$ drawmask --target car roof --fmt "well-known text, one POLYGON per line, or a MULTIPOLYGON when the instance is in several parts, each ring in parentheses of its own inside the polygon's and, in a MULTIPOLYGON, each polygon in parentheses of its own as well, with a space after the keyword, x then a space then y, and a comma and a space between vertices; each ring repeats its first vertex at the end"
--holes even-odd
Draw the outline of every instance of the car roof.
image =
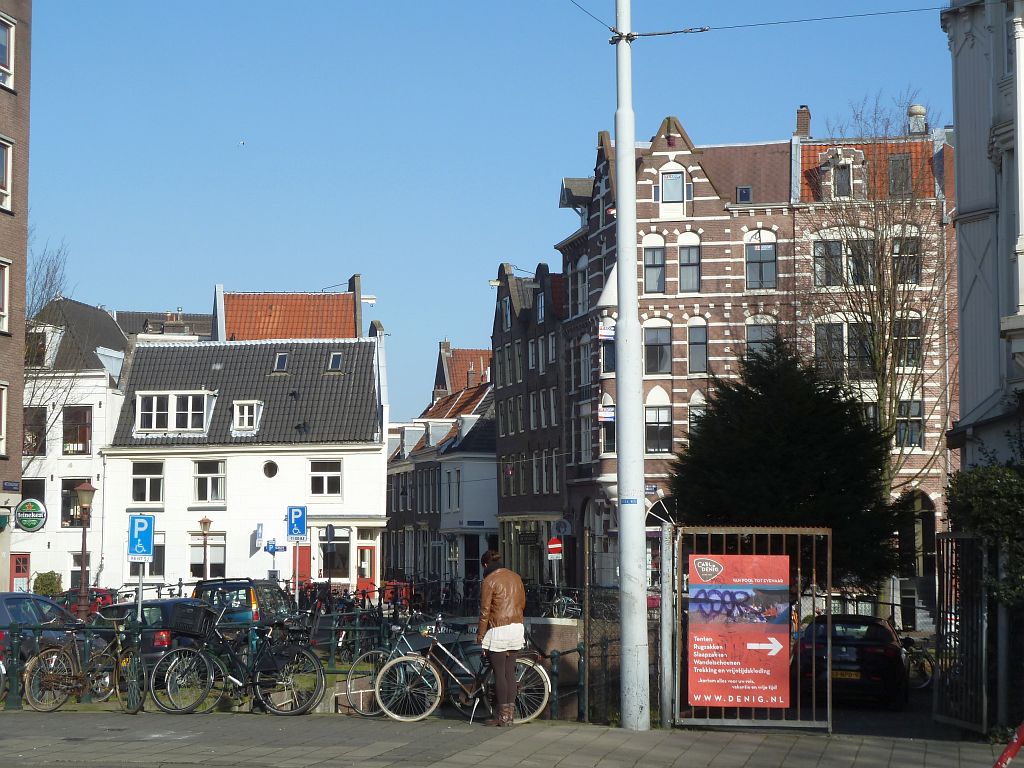
MULTIPOLYGON (((154 606, 171 605, 181 603, 185 603, 206 604, 206 602, 197 598, 187 597, 176 597, 172 598, 156 598, 143 600, 143 606, 154 606)), ((124 601, 103 607, 106 609, 124 607, 133 607, 138 605, 137 601, 124 601)))

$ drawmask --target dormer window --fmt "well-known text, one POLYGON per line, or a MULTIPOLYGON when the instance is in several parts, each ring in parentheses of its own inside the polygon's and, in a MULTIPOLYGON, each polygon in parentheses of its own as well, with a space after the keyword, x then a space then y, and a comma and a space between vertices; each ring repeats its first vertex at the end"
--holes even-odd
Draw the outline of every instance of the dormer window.
POLYGON ((340 371, 342 368, 342 363, 343 357, 342 352, 335 351, 330 353, 329 357, 328 366, 328 371, 340 371))
POLYGON ((254 432, 258 429, 262 408, 262 403, 258 401, 234 401, 233 432, 254 432))
POLYGON ((747 185, 736 186, 736 202, 742 204, 748 204, 752 202, 752 186, 747 185))
POLYGON ((287 372, 288 352, 278 352, 275 357, 273 372, 287 372))
POLYGON ((206 392, 190 393, 150 393, 137 395, 137 418, 136 429, 145 432, 167 431, 182 432, 198 432, 206 429, 208 396, 206 392), (171 407, 173 407, 173 421, 171 417, 171 407))
POLYGON ((662 173, 661 182, 662 202, 667 203, 680 203, 684 202, 685 189, 684 186, 684 175, 682 172, 662 173))

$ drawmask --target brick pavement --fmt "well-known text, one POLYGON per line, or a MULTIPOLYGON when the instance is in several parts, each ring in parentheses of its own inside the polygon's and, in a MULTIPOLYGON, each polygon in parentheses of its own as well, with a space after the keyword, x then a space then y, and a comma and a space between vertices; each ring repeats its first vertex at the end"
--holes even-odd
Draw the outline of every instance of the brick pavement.
POLYGON ((0 767, 34 768, 38 766, 77 766, 99 768, 146 765, 156 768, 202 765, 254 768, 304 768, 308 766, 337 766, 341 768, 428 768, 470 766, 493 768, 720 768, 990 768, 1002 747, 974 742, 822 734, 808 732, 729 730, 654 730, 637 734, 612 728, 571 723, 538 722, 507 729, 487 728, 460 720, 434 718, 408 725, 387 720, 325 715, 292 718, 238 713, 180 717, 146 712, 134 717, 112 712, 59 712, 50 714, 0 711, 0 767))

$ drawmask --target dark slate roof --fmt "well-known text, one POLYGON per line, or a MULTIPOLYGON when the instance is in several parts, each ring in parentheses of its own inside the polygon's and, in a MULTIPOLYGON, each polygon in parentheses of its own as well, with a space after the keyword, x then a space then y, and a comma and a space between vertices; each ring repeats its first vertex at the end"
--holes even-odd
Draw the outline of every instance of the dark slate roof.
POLYGON ((479 418, 464 438, 445 449, 444 454, 459 453, 494 453, 496 449, 496 427, 493 407, 488 414, 479 418))
POLYGON ((64 332, 54 363, 54 369, 68 371, 101 370, 105 367, 95 353, 97 346, 123 352, 127 349, 127 337, 105 310, 66 298, 50 301, 35 317, 38 322, 63 328, 64 332))
POLYGON ((112 444, 117 446, 212 444, 306 444, 370 442, 380 439, 374 342, 362 340, 321 341, 276 340, 244 342, 145 343, 137 347, 125 385, 126 399, 112 444), (156 434, 133 436, 137 405, 135 396, 138 391, 172 392, 188 390, 217 391, 217 397, 206 435, 156 434), (260 400, 264 405, 260 426, 254 435, 232 436, 233 402, 237 400, 260 400), (329 355, 339 350, 343 353, 342 371, 326 371, 329 355), (272 373, 277 352, 288 352, 287 373, 272 373))
POLYGON ((113 314, 117 323, 126 335, 136 335, 142 333, 175 333, 198 336, 209 340, 212 333, 212 314, 203 313, 155 312, 114 310, 113 314))
POLYGON ((752 203, 760 205, 767 203, 788 203, 791 196, 791 143, 786 141, 760 144, 697 147, 703 153, 699 161, 707 176, 723 199, 735 203, 736 186, 751 186, 752 203))

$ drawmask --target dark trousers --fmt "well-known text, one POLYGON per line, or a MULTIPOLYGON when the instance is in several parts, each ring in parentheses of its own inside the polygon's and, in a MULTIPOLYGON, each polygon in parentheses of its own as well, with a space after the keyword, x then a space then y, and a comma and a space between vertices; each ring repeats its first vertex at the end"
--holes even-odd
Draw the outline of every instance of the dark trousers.
POLYGON ((508 651, 506 652, 490 652, 489 655, 495 676, 496 698, 496 705, 507 705, 514 704, 517 693, 517 684, 515 674, 517 651, 508 651))

